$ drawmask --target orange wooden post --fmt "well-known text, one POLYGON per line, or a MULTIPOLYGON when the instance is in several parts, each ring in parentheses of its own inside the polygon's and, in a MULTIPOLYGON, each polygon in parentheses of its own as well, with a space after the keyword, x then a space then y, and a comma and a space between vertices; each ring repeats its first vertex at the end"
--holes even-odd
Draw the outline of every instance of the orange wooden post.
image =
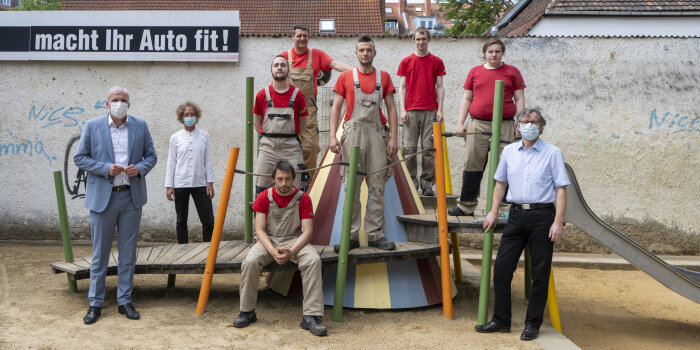
POLYGON ((207 303, 217 255, 220 243, 226 214, 239 152, 239 148, 231 147, 226 172, 216 217, 206 265, 200 292, 196 311, 196 315, 203 315, 207 303))
POLYGON ((443 308, 443 313, 446 318, 453 319, 452 295, 451 289, 450 268, 447 216, 443 152, 442 129, 440 123, 433 123, 433 135, 435 151, 435 172, 437 195, 437 214, 439 227, 440 257, 442 286, 443 308))

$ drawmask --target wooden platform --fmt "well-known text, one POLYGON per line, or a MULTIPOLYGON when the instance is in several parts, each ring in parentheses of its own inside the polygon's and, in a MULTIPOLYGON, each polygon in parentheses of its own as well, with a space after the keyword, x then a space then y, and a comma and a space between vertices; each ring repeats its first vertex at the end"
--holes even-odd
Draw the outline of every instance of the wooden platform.
MULTIPOLYGON (((209 250, 210 243, 179 244, 137 248, 136 274, 203 274, 209 250)), ((415 259, 440 255, 440 248, 438 244, 431 244, 411 242, 399 242, 395 251, 384 251, 376 248, 364 247, 350 250, 348 260, 350 264, 369 263, 384 261, 415 259)), ((239 240, 235 241, 222 241, 220 245, 215 266, 215 273, 240 273, 242 262, 252 245, 239 240)), ((72 279, 76 280, 89 278, 91 257, 81 257, 71 263, 61 262, 52 263, 51 266, 54 273, 66 272, 72 279)), ((314 246, 318 251, 324 266, 337 263, 338 257, 331 246, 314 246)), ((263 271, 270 271, 293 270, 297 269, 296 264, 289 262, 281 266, 274 263, 269 264, 263 271)), ((117 275, 118 252, 112 251, 107 271, 107 275, 117 275)))
MULTIPOLYGON (((432 212, 436 211, 437 205, 437 196, 428 196, 420 195, 419 197, 424 208, 428 213, 428 211, 432 212)), ((457 205, 457 201, 460 196, 454 195, 446 195, 446 203, 447 209, 453 208, 457 205)))
MULTIPOLYGON (((397 219, 404 224, 407 236, 407 240, 415 242, 420 242, 430 244, 438 244, 439 240, 439 236, 437 216, 436 212, 430 212, 425 214, 413 215, 403 215, 397 216, 397 219)), ((475 216, 448 216, 448 231, 460 233, 483 233, 483 229, 482 222, 474 222, 475 216)), ((500 219, 495 228, 495 232, 501 233, 505 227, 506 221, 500 219)))

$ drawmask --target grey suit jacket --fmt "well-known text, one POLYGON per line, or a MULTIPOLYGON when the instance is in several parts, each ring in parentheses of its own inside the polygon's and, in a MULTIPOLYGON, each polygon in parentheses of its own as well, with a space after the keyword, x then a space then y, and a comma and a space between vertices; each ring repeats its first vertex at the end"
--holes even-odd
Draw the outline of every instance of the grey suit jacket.
MULTIPOLYGON (((76 166, 88 173, 85 198, 85 207, 96 212, 104 211, 112 194, 113 176, 109 176, 109 166, 115 162, 114 151, 109 128, 109 114, 88 120, 85 125, 74 160, 76 166)), ((139 168, 139 175, 129 178, 130 188, 133 205, 137 208, 142 207, 147 201, 147 193, 145 177, 156 164, 157 158, 151 136, 145 121, 129 115, 127 115, 129 164, 133 164, 139 168)))

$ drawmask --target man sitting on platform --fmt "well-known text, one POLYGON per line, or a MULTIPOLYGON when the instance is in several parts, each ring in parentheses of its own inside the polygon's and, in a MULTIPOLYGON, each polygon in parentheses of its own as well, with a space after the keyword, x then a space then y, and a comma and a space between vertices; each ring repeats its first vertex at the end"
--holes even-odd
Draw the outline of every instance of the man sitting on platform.
POLYGON ((321 260, 315 248, 308 243, 313 235, 313 207, 310 197, 292 185, 296 174, 293 166, 286 160, 277 161, 271 175, 275 185, 259 194, 254 203, 252 209, 257 212, 255 219, 257 241, 252 247, 242 263, 242 274, 240 286, 240 314, 233 323, 234 327, 241 328, 246 327, 257 320, 255 310, 258 286, 262 269, 273 261, 282 266, 289 260, 297 264, 301 273, 304 299, 301 327, 318 336, 325 336, 328 330, 320 323, 324 310, 322 285, 321 260))

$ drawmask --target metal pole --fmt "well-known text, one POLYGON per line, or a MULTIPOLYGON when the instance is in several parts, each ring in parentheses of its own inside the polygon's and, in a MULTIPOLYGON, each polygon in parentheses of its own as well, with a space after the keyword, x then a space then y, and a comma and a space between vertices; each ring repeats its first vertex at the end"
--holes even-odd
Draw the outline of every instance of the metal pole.
POLYGON ((440 262, 442 286, 443 313, 446 318, 453 319, 452 295, 451 286, 448 235, 447 213, 446 204, 445 183, 443 153, 442 132, 441 126, 437 123, 433 123, 433 137, 435 150, 435 169, 437 193, 437 213, 439 233, 440 251, 440 262))
POLYGON ((529 248, 529 244, 527 244, 524 249, 524 298, 529 300, 530 298, 532 286, 532 261, 530 252, 529 248))
MULTIPOLYGON (((489 171, 487 201, 486 207, 489 211, 492 206, 495 183, 494 174, 497 168, 499 159, 501 127, 503 106, 504 82, 498 79, 495 83, 492 122, 492 132, 489 156, 489 171)), ((492 228, 484 232, 484 239, 482 255, 480 290, 477 323, 479 325, 486 324, 488 311, 491 271, 492 253, 493 240, 494 232, 492 228)))
MULTIPOLYGON (((62 240, 63 245, 65 262, 74 262, 68 221, 65 197, 63 190, 63 181, 61 171, 53 171, 59 218, 61 228, 62 240)), ((77 286, 76 281, 67 274, 68 286, 71 292, 77 292, 77 286)))
POLYGON ((553 328, 554 328, 560 333, 562 333, 561 323, 555 286, 553 274, 553 269, 550 268, 550 273, 548 293, 548 306, 550 318, 551 323, 553 328))
POLYGON ((340 245, 340 249, 338 255, 338 262, 332 319, 335 322, 340 322, 342 316, 344 295, 346 283, 348 254, 349 250, 350 230, 353 212, 354 200, 359 154, 359 146, 351 146, 350 153, 343 213, 340 245))
POLYGON ((252 243, 253 234, 252 233, 252 211, 250 205, 253 200, 253 176, 249 174, 253 172, 253 149, 254 127, 253 116, 254 94, 253 89, 254 81, 254 77, 247 77, 246 80, 246 159, 245 168, 247 173, 245 176, 245 193, 244 198, 245 202, 244 209, 245 222, 244 235, 244 239, 246 243, 252 243))
POLYGON ((202 315, 205 309, 207 303, 219 247, 226 215, 239 152, 239 148, 231 148, 230 150, 228 162, 222 190, 215 220, 215 225, 213 231, 201 287, 196 311, 196 315, 202 315))

